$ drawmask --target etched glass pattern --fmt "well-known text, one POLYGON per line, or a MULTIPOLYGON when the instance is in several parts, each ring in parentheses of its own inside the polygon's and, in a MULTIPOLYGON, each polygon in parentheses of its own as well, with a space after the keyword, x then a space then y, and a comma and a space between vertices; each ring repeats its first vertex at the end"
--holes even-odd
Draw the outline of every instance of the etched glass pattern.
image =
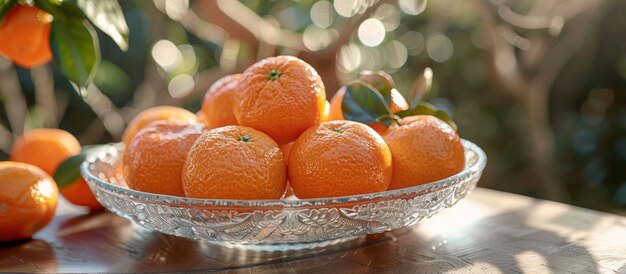
POLYGON ((453 205, 468 194, 476 185, 486 164, 486 155, 479 147, 469 141, 463 140, 465 150, 466 162, 464 170, 458 174, 439 181, 414 187, 370 194, 322 199, 304 199, 260 200, 252 201, 197 199, 160 195, 136 191, 127 188, 121 170, 121 145, 107 146, 90 155, 80 168, 82 173, 99 202, 111 211, 149 229, 168 234, 190 238, 216 241, 223 244, 250 245, 292 245, 313 244, 321 241, 334 242, 363 235, 382 232, 410 225, 429 217, 453 205))

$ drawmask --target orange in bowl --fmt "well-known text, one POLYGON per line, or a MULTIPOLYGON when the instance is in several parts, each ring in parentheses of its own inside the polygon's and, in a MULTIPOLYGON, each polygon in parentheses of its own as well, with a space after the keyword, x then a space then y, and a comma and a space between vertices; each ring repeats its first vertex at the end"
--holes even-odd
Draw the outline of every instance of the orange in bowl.
POLYGON ((235 96, 234 113, 239 125, 251 127, 267 134, 279 143, 286 143, 295 139, 303 132, 310 127, 321 122, 323 118, 326 101, 326 95, 322 80, 313 67, 298 58, 290 56, 278 56, 264 59, 249 67, 242 75, 236 88, 235 96))
POLYGON ((390 149, 393 161, 393 177, 389 189, 398 189, 432 182, 449 177, 463 170, 465 162, 465 153, 459 137, 454 129, 442 120, 430 115, 408 116, 400 120, 400 126, 392 126, 383 137, 390 149))
POLYGON ((154 121, 167 120, 172 120, 190 123, 197 122, 198 117, 193 113, 181 108, 172 106, 158 106, 156 107, 149 108, 141 112, 131 120, 123 134, 122 140, 126 146, 128 146, 132 138, 144 127, 154 121))
POLYGON ((230 125, 237 125, 237 121, 233 111, 234 97, 234 93, 240 78, 241 78, 241 74, 234 74, 223 77, 212 85, 204 96, 201 110, 204 115, 204 124, 209 128, 215 128, 230 125))
POLYGON ((128 187, 132 189, 152 193, 179 196, 184 196, 181 180, 183 166, 190 148, 205 129, 204 125, 197 123, 187 123, 179 121, 156 121, 151 123, 143 129, 133 138, 123 154, 124 174, 128 187))
POLYGON ((379 134, 364 124, 351 121, 340 120, 322 123, 307 130, 300 136, 291 148, 288 164, 289 181, 297 198, 321 198, 354 195, 383 191, 388 188, 392 175, 392 161, 389 149, 379 134))
POLYGON ((246 200, 269 199, 279 199, 285 191, 287 179, 285 161, 282 153, 277 143, 264 133, 248 127, 238 126, 228 126, 207 131, 196 142, 190 150, 184 166, 182 180, 184 192, 187 197, 213 199, 233 199, 246 200))

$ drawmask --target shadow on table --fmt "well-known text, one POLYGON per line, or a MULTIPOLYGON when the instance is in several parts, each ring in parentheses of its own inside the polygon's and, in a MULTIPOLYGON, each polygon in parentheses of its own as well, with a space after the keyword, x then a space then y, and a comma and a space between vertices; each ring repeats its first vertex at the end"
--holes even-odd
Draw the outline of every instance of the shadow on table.
MULTIPOLYGON (((142 228, 126 220, 109 213, 79 216, 66 220, 59 225, 56 243, 51 243, 61 248, 65 246, 80 247, 74 250, 64 250, 64 258, 57 258, 59 264, 71 257, 75 266, 83 272, 95 271, 104 272, 135 271, 139 272, 192 271, 202 272, 235 270, 249 268, 262 272, 288 271, 293 269, 323 271, 330 273, 368 271, 389 271, 410 273, 419 272, 441 272, 457 270, 461 272, 486 272, 490 270, 499 270, 503 272, 536 272, 547 268, 554 271, 581 272, 599 272, 596 260, 587 248, 549 230, 538 228, 529 224, 531 217, 528 212, 537 212, 530 207, 498 214, 469 224, 456 223, 459 227, 453 235, 445 235, 436 230, 428 230, 420 224, 415 226, 381 234, 371 235, 364 239, 315 249, 285 252, 267 252, 227 247, 204 241, 198 241, 167 235, 142 228), (89 262, 82 266, 80 261, 89 262)), ((581 231, 590 230, 598 220, 573 216, 557 216, 548 222, 577 229, 581 231)), ((614 271, 626 273, 626 265, 614 271)))
MULTIPOLYGON (((507 212, 487 218, 465 226, 451 235, 441 235, 433 237, 420 232, 419 226, 413 228, 394 231, 395 241, 386 241, 377 246, 368 248, 371 255, 364 258, 358 256, 346 257, 346 259, 361 263, 368 261, 368 267, 380 270, 391 269, 409 272, 435 271, 440 272, 454 271, 467 272, 488 272, 496 269, 506 273, 516 272, 520 273, 537 272, 549 270, 557 272, 586 273, 598 273, 597 261, 586 248, 552 231, 539 228, 528 224, 529 212, 537 212, 527 208, 507 212), (390 253, 397 258, 388 258, 390 253)), ((590 229, 594 226, 588 223, 578 227, 579 231, 590 229)), ((557 222, 571 218, 557 218, 551 221, 557 222)), ((598 220, 586 220, 592 222, 598 220)))
MULTIPOLYGON (((511 211, 480 220, 473 224, 465 225, 455 236, 430 238, 420 233, 419 226, 369 236, 365 239, 314 249, 284 252, 269 252, 227 247, 203 241, 195 241, 144 230, 140 233, 149 240, 142 242, 140 257, 145 259, 140 262, 135 261, 134 271, 171 271, 184 269, 186 271, 224 271, 253 268, 257 271, 270 273, 297 269, 302 270, 329 271, 333 273, 367 271, 388 271, 409 273, 434 271, 485 272, 496 269, 505 273, 516 272, 536 272, 547 269, 558 272, 562 271, 578 273, 598 273, 597 262, 587 249, 549 230, 537 228, 527 224, 532 209, 527 209, 511 211)), ((575 226, 567 217, 550 220, 563 226, 575 226)), ((581 230, 591 229, 594 225, 586 223, 576 227, 581 230)))
POLYGON ((54 249, 52 245, 45 241, 36 239, 24 240, 8 242, 0 242, 0 272, 57 272, 57 262, 54 253, 54 249))
POLYGON ((59 271, 74 272, 159 272, 177 271, 192 272, 224 271, 295 261, 321 256, 327 256, 341 251, 357 248, 362 241, 352 241, 336 245, 310 250, 286 252, 264 252, 224 246, 205 241, 198 241, 164 234, 143 228, 129 221, 110 213, 101 213, 97 214, 81 215, 63 221, 59 224, 56 233, 56 242, 64 251, 58 260, 65 262, 72 260, 68 265, 72 265, 74 269, 63 269, 59 271))

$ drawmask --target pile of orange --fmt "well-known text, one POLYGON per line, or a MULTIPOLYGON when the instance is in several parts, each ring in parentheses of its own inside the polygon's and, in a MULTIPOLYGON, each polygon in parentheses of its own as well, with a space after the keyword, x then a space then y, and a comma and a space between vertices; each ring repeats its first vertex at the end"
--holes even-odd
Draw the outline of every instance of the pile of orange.
POLYGON ((81 147, 77 139, 71 134, 65 131, 57 129, 34 129, 21 136, 15 141, 10 154, 10 161, 0 162, 0 241, 28 238, 48 223, 54 215, 59 192, 69 201, 74 204, 87 207, 93 211, 98 211, 103 209, 92 193, 85 181, 78 176, 75 180, 66 183, 57 187, 57 182, 52 176, 58 175, 59 166, 70 157, 74 157, 81 152, 81 147))
POLYGON ((143 111, 132 121, 125 134, 124 173, 129 187, 136 190, 167 195, 201 198, 246 200, 279 199, 292 190, 297 198, 321 198, 363 194, 407 187, 439 180, 462 171, 465 162, 464 151, 455 129, 434 116, 414 115, 399 119, 394 114, 406 113, 410 107, 402 95, 393 88, 393 81, 387 73, 369 72, 360 74, 359 81, 369 89, 382 90, 390 122, 376 121, 364 123, 346 120, 344 115, 346 90, 344 86, 328 103, 323 82, 313 67, 298 58, 287 56, 276 56, 259 61, 240 74, 228 75, 214 83, 203 97, 202 108, 195 116, 184 110, 173 107, 161 107, 143 111))
MULTIPOLYGON (((393 88, 393 81, 388 74, 380 72, 362 73, 357 81, 359 92, 344 86, 328 103, 324 83, 313 67, 297 58, 286 55, 261 60, 240 74, 229 75, 216 82, 203 98, 202 109, 196 114, 178 107, 163 106, 147 109, 135 116, 124 133, 123 172, 128 186, 133 189, 157 194, 198 198, 247 200, 279 199, 292 192, 297 198, 317 198, 355 195, 408 187, 443 179, 461 171, 465 165, 464 150, 456 131, 443 120, 414 112, 399 92, 393 88), (345 119, 354 117, 353 100, 362 94, 381 99, 377 108, 389 112, 376 119, 362 123, 345 119)), ((10 162, 0 162, 0 241, 27 238, 47 224, 54 214, 59 191, 70 202, 96 210, 102 209, 86 183, 79 177, 69 183, 63 175, 66 162, 85 154, 76 138, 66 131, 55 129, 36 129, 28 132, 16 140, 12 149, 10 162)))

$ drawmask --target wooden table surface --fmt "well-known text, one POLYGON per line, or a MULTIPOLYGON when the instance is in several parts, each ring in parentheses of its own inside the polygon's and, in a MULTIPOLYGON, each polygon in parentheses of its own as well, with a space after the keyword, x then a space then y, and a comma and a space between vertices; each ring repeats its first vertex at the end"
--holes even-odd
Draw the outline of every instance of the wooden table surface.
POLYGON ((249 273, 299 272, 344 273, 437 273, 442 272, 477 273, 626 273, 626 217, 589 210, 512 194, 479 188, 463 201, 435 216, 410 227, 370 236, 338 245, 311 250, 283 252, 256 251, 225 247, 207 242, 190 240, 147 230, 111 213, 87 214, 80 208, 61 203, 54 221, 29 241, 0 245, 0 271, 13 272, 198 272, 221 271, 249 273))

